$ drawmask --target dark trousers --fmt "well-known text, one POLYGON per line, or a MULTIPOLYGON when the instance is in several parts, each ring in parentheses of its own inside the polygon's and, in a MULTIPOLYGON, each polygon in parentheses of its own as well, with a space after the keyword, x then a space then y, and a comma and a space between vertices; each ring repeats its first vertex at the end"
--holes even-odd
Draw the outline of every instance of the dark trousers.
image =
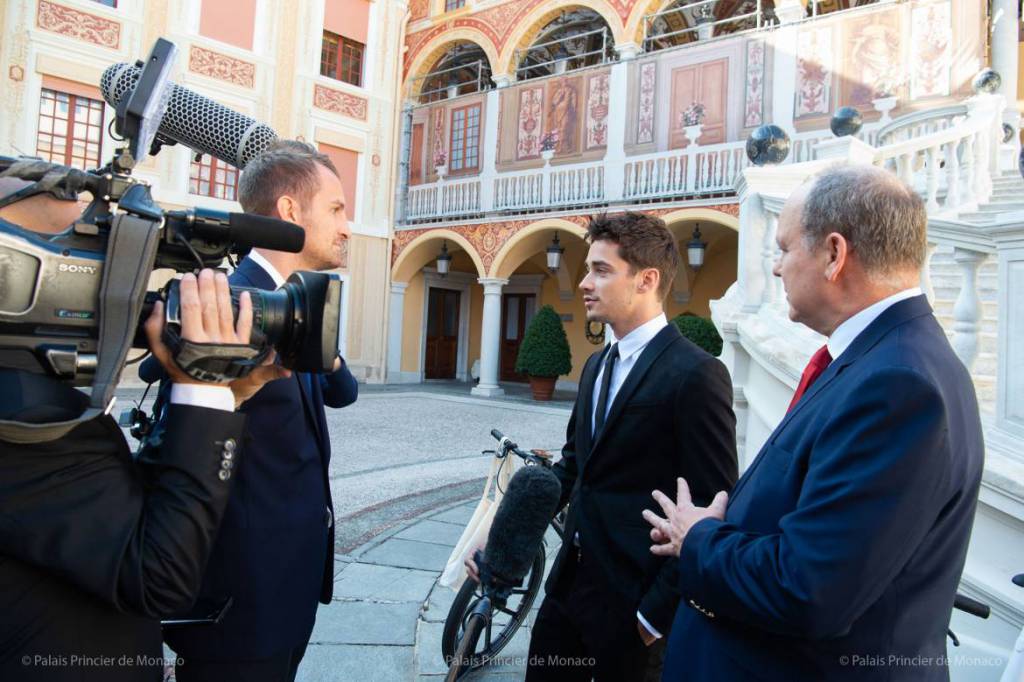
POLYGON ((265 659, 236 661, 212 661, 182 658, 175 670, 176 682, 294 682, 299 664, 303 658, 306 648, 305 643, 300 646, 265 659))
POLYGON ((564 575, 557 589, 546 596, 539 610, 532 630, 526 682, 589 682, 592 678, 598 682, 641 682, 660 679, 660 669, 663 657, 664 639, 659 639, 649 647, 645 646, 638 633, 636 612, 610 602, 606 589, 594 579, 593 569, 584 558, 574 567, 565 567, 572 575, 564 575))

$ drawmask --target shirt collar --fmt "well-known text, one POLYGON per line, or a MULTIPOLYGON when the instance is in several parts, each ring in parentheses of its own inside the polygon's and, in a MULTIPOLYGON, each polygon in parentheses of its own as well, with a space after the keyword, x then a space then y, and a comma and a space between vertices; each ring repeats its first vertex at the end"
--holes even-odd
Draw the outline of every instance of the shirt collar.
POLYGON ((612 331, 611 335, 612 343, 618 343, 619 359, 624 360, 641 351, 668 323, 664 312, 660 314, 625 335, 622 339, 616 340, 612 331))
POLYGON ((248 258, 265 271, 273 280, 276 288, 280 288, 285 282, 285 280, 274 266, 256 249, 252 249, 248 254, 248 258))
POLYGON ((827 344, 829 353, 833 359, 837 359, 869 325, 891 306, 903 300, 922 295, 922 291, 918 286, 894 294, 871 305, 852 316, 839 325, 829 338, 827 344))

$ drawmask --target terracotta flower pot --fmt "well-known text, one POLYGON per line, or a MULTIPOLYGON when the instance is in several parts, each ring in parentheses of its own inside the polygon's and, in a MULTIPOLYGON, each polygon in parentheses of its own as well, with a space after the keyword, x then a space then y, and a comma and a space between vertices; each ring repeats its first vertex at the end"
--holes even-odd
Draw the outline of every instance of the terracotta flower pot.
POLYGON ((529 381, 533 399, 539 401, 547 401, 551 400, 555 387, 557 377, 540 377, 529 375, 529 381))

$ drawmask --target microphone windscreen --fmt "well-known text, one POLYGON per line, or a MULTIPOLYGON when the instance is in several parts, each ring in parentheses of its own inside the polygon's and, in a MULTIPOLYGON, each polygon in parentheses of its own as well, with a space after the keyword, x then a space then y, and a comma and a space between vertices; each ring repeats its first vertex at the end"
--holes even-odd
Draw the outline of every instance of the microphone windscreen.
POLYGON ((244 248, 260 247, 272 250, 296 253, 301 252, 304 246, 305 234, 304 230, 293 223, 269 217, 244 213, 230 213, 229 218, 230 239, 237 245, 244 248))
MULTIPOLYGON (((189 89, 172 83, 167 108, 159 127, 159 133, 194 150, 209 154, 241 169, 253 158, 266 149, 277 137, 273 129, 189 89)), ((101 76, 100 88, 104 99, 114 108, 135 89, 142 70, 136 65, 121 63, 108 67, 101 76)))
POLYGON ((543 466, 524 466, 512 477, 494 518, 489 533, 484 555, 488 571, 507 586, 520 584, 532 565, 547 527, 555 515, 561 492, 560 482, 552 472, 543 466))

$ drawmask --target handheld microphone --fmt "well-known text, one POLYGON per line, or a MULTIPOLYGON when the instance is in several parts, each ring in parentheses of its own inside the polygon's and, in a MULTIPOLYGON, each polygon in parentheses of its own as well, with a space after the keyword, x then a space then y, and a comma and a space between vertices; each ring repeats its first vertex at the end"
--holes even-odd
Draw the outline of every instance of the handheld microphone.
MULTIPOLYGON (((185 145, 198 152, 206 153, 242 169, 253 158, 266 149, 277 136, 272 128, 209 99, 187 88, 171 83, 167 108, 158 130, 158 134, 185 145)), ((101 76, 100 88, 105 101, 116 109, 121 101, 129 96, 138 82, 141 72, 140 66, 120 63, 108 67, 101 76)))
POLYGON ((492 522, 481 567, 481 580, 485 587, 504 588, 518 586, 528 573, 536 555, 546 529, 556 512, 561 493, 561 486, 556 476, 544 466, 527 466, 520 469, 512 478, 492 522))

